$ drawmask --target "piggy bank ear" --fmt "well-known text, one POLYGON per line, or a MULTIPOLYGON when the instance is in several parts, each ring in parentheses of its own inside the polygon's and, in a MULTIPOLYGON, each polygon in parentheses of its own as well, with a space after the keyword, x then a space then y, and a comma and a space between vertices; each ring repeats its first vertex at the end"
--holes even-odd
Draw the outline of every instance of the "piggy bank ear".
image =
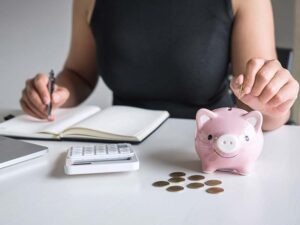
POLYGON ((259 132, 257 131, 261 130, 262 126, 263 118, 262 114, 258 111, 252 111, 248 113, 244 115, 243 114, 243 118, 249 122, 249 123, 253 125, 256 132, 259 132))
POLYGON ((197 127, 199 129, 201 129, 205 123, 212 119, 217 117, 217 114, 207 109, 203 108, 199 110, 198 111, 196 115, 196 119, 197 127))

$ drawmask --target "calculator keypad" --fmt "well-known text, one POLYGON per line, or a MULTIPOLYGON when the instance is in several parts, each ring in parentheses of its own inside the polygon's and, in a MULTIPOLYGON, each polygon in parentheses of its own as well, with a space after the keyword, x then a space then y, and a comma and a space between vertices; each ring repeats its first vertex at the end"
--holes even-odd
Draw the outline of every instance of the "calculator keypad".
POLYGON ((120 144, 98 144, 94 145, 78 146, 71 147, 68 152, 68 157, 72 162, 73 163, 82 163, 99 161, 116 160, 124 160, 133 157, 134 153, 132 149, 130 144, 124 143, 120 144))

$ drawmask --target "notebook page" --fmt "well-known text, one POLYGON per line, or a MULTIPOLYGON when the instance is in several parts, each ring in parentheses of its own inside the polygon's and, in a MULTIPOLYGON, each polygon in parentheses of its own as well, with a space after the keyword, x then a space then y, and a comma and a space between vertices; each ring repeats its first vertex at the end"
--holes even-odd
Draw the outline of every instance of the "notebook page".
POLYGON ((8 133, 12 134, 15 133, 20 134, 24 133, 29 134, 33 134, 41 132, 47 132, 57 134, 61 132, 68 127, 89 116, 99 111, 101 108, 94 106, 79 106, 81 107, 72 108, 58 109, 55 111, 56 121, 51 122, 44 120, 37 119, 28 115, 21 115, 7 121, 0 123, 0 133, 3 134, 8 133))
POLYGON ((41 130, 41 132, 48 133, 59 134, 63 132, 66 129, 77 123, 82 120, 83 120, 96 113, 100 111, 100 108, 96 106, 78 106, 78 107, 62 109, 56 114, 57 118, 55 122, 51 124, 50 124, 41 130))
POLYGON ((24 133, 33 134, 38 132, 50 124, 49 122, 40 120, 32 117, 28 115, 21 115, 14 118, 4 122, 0 124, 0 131, 2 134, 9 133, 17 133, 21 134, 24 133))
POLYGON ((137 136, 141 132, 146 130, 151 127, 157 120, 166 114, 168 115, 167 111, 162 111, 143 109, 133 107, 123 106, 112 106, 76 124, 71 128, 82 128, 94 130, 116 135, 129 136, 137 136))

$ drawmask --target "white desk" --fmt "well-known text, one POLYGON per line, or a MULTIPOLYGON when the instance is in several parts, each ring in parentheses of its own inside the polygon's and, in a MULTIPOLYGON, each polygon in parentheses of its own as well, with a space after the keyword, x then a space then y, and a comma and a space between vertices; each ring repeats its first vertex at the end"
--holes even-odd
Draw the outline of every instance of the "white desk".
POLYGON ((252 175, 242 176, 220 173, 205 176, 208 178, 217 178, 223 180, 224 193, 217 195, 209 195, 202 189, 194 190, 186 189, 180 193, 171 193, 151 186, 152 182, 163 179, 167 179, 170 172, 177 171, 183 171, 189 174, 199 173, 200 163, 194 150, 194 135, 195 123, 191 120, 180 120, 170 119, 156 132, 141 144, 135 147, 140 160, 140 170, 135 172, 97 175, 65 176, 63 170, 65 150, 74 143, 68 142, 35 142, 49 146, 50 151, 48 156, 0 170, 0 225, 74 225, 78 224, 99 225, 121 224, 138 225, 196 224, 265 225, 300 225, 300 127, 290 127, 286 126, 276 131, 265 135, 265 145, 264 150, 256 166, 256 170, 252 175))

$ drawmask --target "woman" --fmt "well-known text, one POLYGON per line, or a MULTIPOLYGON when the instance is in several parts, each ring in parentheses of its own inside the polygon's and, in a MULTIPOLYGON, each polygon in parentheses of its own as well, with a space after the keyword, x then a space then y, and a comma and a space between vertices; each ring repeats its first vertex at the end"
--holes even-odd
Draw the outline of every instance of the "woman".
MULTIPOLYGON (((74 0, 72 39, 69 55, 63 69, 58 76, 55 91, 52 97, 54 108, 75 106, 87 98, 95 87, 100 74, 113 92, 114 104, 122 104, 148 108, 168 110, 173 117, 194 118, 196 112, 200 107, 214 108, 234 105, 227 91, 227 64, 231 61, 234 77, 229 85, 237 99, 237 105, 243 109, 261 111, 264 117, 263 130, 273 130, 286 123, 290 115, 290 110, 298 94, 299 87, 298 83, 287 70, 283 68, 276 58, 272 9, 270 0, 253 0, 249 1, 239 0, 130 0, 126 1, 118 0, 74 0)), ((48 75, 40 73, 32 79, 28 80, 20 101, 23 110, 30 115, 43 119, 53 120, 54 116, 47 117, 46 108, 50 98, 47 88, 48 75)))

